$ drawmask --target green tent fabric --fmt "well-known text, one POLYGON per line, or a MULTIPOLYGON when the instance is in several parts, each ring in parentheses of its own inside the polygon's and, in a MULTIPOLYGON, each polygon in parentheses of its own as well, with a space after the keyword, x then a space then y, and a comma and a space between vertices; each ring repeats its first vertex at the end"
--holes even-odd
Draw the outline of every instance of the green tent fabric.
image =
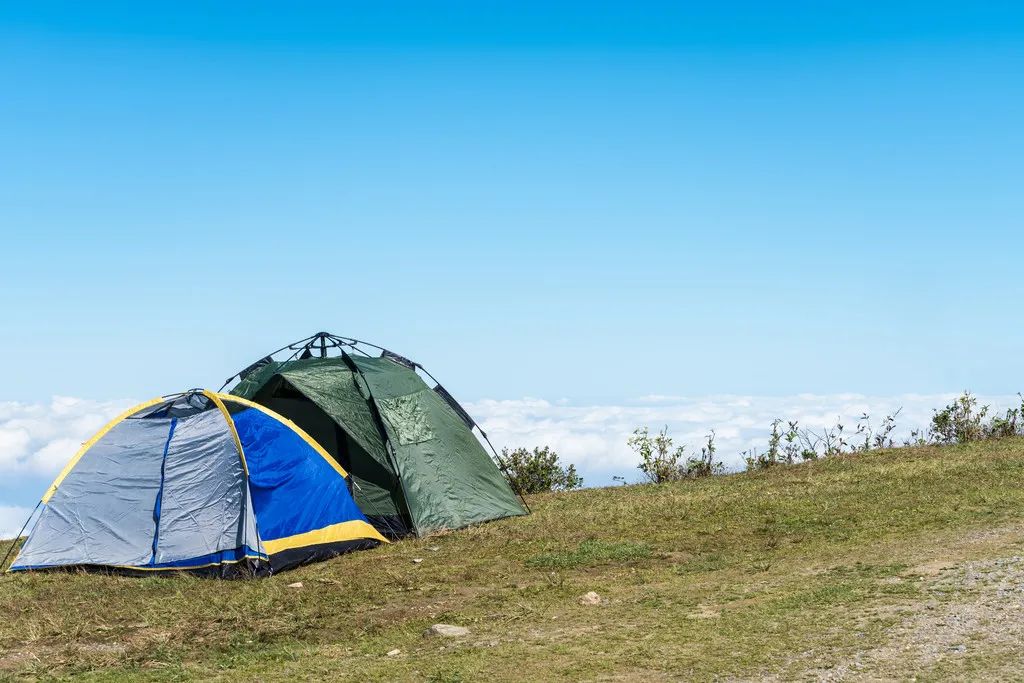
POLYGON ((451 529, 528 512, 473 432, 467 415, 440 386, 430 388, 414 369, 395 356, 367 357, 342 353, 340 357, 302 358, 283 362, 269 361, 247 373, 230 393, 255 401, 291 419, 314 438, 352 475, 353 496, 367 518, 385 535, 400 536, 410 532, 420 535, 442 529, 451 529))

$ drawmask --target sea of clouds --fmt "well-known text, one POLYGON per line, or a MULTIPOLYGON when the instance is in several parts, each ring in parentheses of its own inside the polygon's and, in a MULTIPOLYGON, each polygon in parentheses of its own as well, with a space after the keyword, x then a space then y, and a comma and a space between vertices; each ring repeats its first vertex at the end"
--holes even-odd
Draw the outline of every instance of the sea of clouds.
MULTIPOLYGON (((612 476, 621 476, 630 481, 637 480, 636 457, 625 444, 634 429, 645 424, 652 432, 667 426, 676 444, 697 452, 712 428, 716 434, 717 456, 730 471, 744 467, 742 452, 754 449, 764 452, 773 419, 794 420, 817 433, 842 421, 848 439, 856 428, 857 420, 867 413, 874 428, 887 416, 899 411, 893 436, 898 442, 915 429, 924 429, 929 424, 934 410, 950 403, 958 394, 907 394, 895 396, 873 396, 852 394, 759 396, 724 395, 695 397, 651 395, 612 405, 575 405, 568 401, 550 402, 542 399, 484 400, 467 405, 467 409, 481 424, 497 447, 549 445, 557 451, 563 461, 577 464, 589 485, 609 484, 612 476)), ((981 396, 978 402, 999 410, 1020 405, 1018 396, 981 396)))
MULTIPOLYGON (((903 438, 914 428, 927 427, 934 409, 949 403, 957 394, 878 396, 851 394, 772 396, 647 396, 611 404, 587 405, 530 398, 501 400, 489 399, 466 404, 466 408, 484 428, 497 448, 550 445, 565 462, 575 463, 588 485, 609 485, 615 476, 637 481, 636 456, 626 447, 626 440, 637 426, 646 425, 653 431, 667 426, 676 443, 697 451, 711 428, 715 430, 719 459, 731 470, 742 468, 742 451, 757 448, 763 452, 772 419, 796 420, 815 431, 842 420, 849 434, 860 416, 867 412, 876 426, 884 416, 902 408, 894 437, 903 438)), ((46 403, 0 402, 0 539, 17 533, 31 510, 29 501, 42 492, 76 450, 107 421, 134 403, 129 400, 98 401, 56 396, 46 403), (3 482, 16 481, 21 495, 13 501, 10 486, 4 488, 3 482)), ((1001 410, 1019 404, 1017 396, 982 396, 978 400, 1001 410)))

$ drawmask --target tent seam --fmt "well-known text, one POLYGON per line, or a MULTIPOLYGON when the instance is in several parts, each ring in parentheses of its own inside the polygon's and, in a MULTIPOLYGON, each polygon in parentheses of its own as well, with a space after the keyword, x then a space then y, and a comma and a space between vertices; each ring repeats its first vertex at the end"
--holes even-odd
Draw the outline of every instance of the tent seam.
POLYGON ((178 420, 176 418, 171 418, 168 435, 164 446, 161 464, 160 474, 161 478, 154 506, 154 511, 153 516, 155 525, 152 546, 152 552, 149 564, 151 566, 156 564, 156 557, 159 541, 160 519, 162 511, 162 503, 165 483, 166 481, 166 465, 170 444, 173 437, 178 420))

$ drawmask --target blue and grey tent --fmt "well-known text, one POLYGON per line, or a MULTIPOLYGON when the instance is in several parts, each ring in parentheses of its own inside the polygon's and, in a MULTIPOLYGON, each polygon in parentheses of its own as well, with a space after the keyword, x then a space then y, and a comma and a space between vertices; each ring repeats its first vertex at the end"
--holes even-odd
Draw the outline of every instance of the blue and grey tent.
POLYGON ((199 389, 142 403, 117 417, 80 448, 41 499, 42 512, 11 567, 11 571, 75 567, 138 572, 181 570, 224 576, 264 574, 386 542, 360 511, 350 494, 346 472, 305 431, 271 410, 238 397, 199 389))

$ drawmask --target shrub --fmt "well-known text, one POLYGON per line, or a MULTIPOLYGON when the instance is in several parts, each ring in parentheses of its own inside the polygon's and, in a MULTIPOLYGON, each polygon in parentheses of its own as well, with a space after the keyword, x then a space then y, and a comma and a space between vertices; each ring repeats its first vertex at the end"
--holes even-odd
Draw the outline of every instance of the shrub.
MULTIPOLYGON (((867 412, 860 416, 852 433, 846 429, 841 418, 817 431, 801 425, 796 421, 774 420, 770 426, 767 447, 763 452, 755 448, 740 452, 749 472, 845 454, 867 453, 874 450, 896 448, 896 421, 903 409, 898 408, 875 426, 867 412)), ((1021 405, 989 418, 990 406, 979 405, 976 397, 966 390, 950 404, 935 412, 927 429, 914 429, 902 441, 902 446, 915 446, 959 444, 988 439, 1024 436, 1024 393, 1018 394, 1021 405)), ((651 437, 647 427, 640 427, 633 432, 627 444, 641 457, 639 468, 648 480, 655 483, 707 476, 725 471, 723 465, 715 460, 715 432, 711 431, 699 457, 686 457, 685 446, 673 447, 673 439, 668 436, 667 427, 651 437)))
POLYGON ((997 415, 985 422, 991 408, 987 405, 978 406, 977 398, 966 390, 951 403, 940 410, 935 411, 928 432, 928 439, 931 443, 944 444, 961 444, 980 440, 1024 435, 1024 395, 1018 394, 1022 404, 1016 408, 1008 409, 1003 416, 997 415))
MULTIPOLYGON (((784 422, 780 419, 774 420, 771 425, 767 449, 762 453, 755 449, 742 452, 748 470, 761 470, 784 464, 791 465, 799 461, 806 461, 848 453, 867 452, 874 449, 894 447, 895 443, 892 435, 896 427, 896 418, 901 414, 902 408, 884 417, 876 430, 873 426, 869 415, 865 413, 859 418, 854 436, 856 441, 848 441, 843 421, 838 418, 834 425, 825 427, 819 432, 803 427, 796 421, 784 422)), ((921 438, 916 434, 911 434, 915 438, 921 438)))
POLYGON ((986 436, 989 438, 1001 438, 1021 435, 1024 430, 1024 395, 1018 394, 1022 404, 1017 408, 1008 409, 1004 416, 994 416, 986 428, 986 436))
MULTIPOLYGON (((760 470, 783 464, 794 464, 798 458, 803 461, 816 460, 819 456, 817 448, 821 438, 808 430, 800 427, 798 421, 787 421, 784 431, 781 427, 784 420, 776 419, 771 424, 767 451, 761 454, 755 449, 741 453, 744 458, 747 470, 760 470)), ((831 432, 827 429, 826 434, 831 432)))
POLYGON ((641 457, 638 467, 648 480, 653 483, 659 483, 704 477, 719 473, 724 470, 723 464, 714 460, 716 449, 714 442, 715 435, 714 430, 708 435, 706 445, 702 448, 700 456, 685 458, 685 446, 673 447, 673 439, 668 434, 667 426, 652 437, 647 426, 643 426, 635 430, 627 442, 628 446, 641 457))
POLYGON ((688 458, 681 470, 682 477, 692 479, 710 476, 721 473, 724 469, 723 463, 714 461, 714 455, 717 450, 715 443, 715 431, 711 430, 707 436, 705 446, 702 447, 700 456, 688 458))
POLYGON ((650 436, 648 427, 644 426, 635 430, 627 442, 628 446, 641 457, 638 467, 649 481, 655 483, 661 483, 683 479, 680 462, 684 459, 685 447, 681 446, 672 449, 673 439, 667 435, 667 425, 654 436, 650 436))
POLYGON ((502 459, 506 467, 510 482, 515 490, 528 494, 580 488, 584 482, 572 464, 561 466, 557 453, 545 445, 543 448, 536 447, 531 450, 521 447, 510 451, 506 448, 502 450, 502 459))
POLYGON ((940 444, 966 443, 979 440, 985 437, 984 419, 989 410, 989 405, 978 407, 976 397, 966 391, 953 402, 935 413, 931 422, 929 435, 933 442, 940 444))

